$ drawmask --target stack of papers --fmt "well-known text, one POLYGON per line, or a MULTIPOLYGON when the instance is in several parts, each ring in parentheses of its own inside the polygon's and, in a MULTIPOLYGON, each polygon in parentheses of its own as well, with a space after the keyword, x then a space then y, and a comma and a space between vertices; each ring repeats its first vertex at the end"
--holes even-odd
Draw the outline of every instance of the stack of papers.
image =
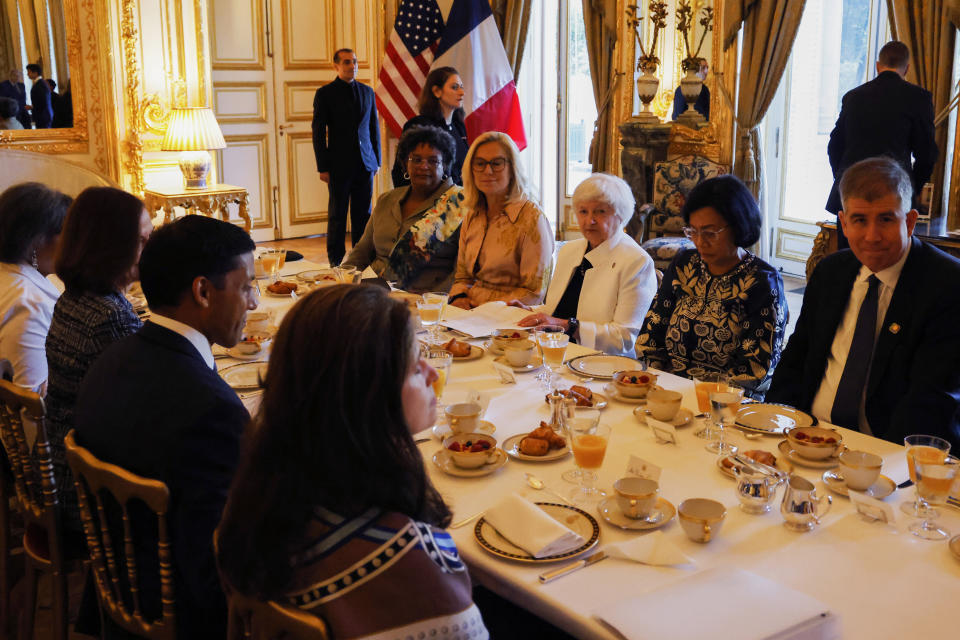
POLYGON ((500 301, 494 301, 479 306, 471 310, 458 314, 453 318, 443 320, 442 325, 473 338, 490 336, 495 329, 522 329, 516 324, 522 319, 532 313, 519 307, 511 307, 500 301))

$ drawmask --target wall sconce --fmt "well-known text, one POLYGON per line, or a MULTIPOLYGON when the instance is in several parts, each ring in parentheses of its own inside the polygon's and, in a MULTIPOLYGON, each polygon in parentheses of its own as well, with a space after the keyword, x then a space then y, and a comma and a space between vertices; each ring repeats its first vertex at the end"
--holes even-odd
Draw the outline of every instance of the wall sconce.
POLYGON ((162 151, 180 151, 179 164, 185 180, 186 189, 205 189, 207 185, 207 177, 211 164, 211 157, 207 150, 226 148, 226 143, 212 110, 208 107, 180 107, 172 110, 161 147, 162 151))

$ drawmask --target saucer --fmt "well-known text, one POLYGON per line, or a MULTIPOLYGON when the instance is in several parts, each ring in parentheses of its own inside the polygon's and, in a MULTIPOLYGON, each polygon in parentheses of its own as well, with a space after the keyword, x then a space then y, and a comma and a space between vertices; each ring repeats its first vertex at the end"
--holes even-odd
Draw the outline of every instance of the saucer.
MULTIPOLYGON (((681 408, 673 420, 669 421, 676 428, 688 426, 692 423, 694 415, 689 409, 681 408)), ((633 411, 634 416, 641 424, 646 425, 646 418, 651 412, 645 407, 636 407, 633 411)))
POLYGON ((839 458, 834 456, 821 460, 812 460, 804 458, 791 448, 787 440, 782 440, 777 447, 781 454, 786 457, 795 464, 806 467, 820 469, 831 469, 839 465, 839 458))
MULTIPOLYGON (((881 500, 896 492, 896 485, 893 480, 884 475, 880 475, 872 485, 861 492, 866 495, 873 498, 881 500)), ((837 470, 829 470, 823 473, 822 479, 826 485, 832 492, 844 497, 849 497, 849 490, 843 478, 837 470)))
POLYGON ((544 456, 535 456, 522 453, 519 449, 520 440, 530 434, 528 433, 522 433, 511 437, 505 440, 502 444, 503 448, 509 456, 513 457, 519 460, 535 462, 544 462, 556 460, 565 457, 571 453, 570 447, 566 446, 560 449, 550 449, 544 456))
MULTIPOLYGON (((535 355, 529 364, 519 367, 511 365, 507 360, 505 356, 501 355, 493 360, 510 368, 515 372, 521 373, 534 371, 542 367, 542 360, 539 355, 535 355)), ((490 351, 492 354, 496 353, 491 346, 490 351)))
POLYGON ((491 338, 484 342, 483 346, 487 351, 493 355, 498 356, 503 356, 504 352, 502 348, 495 346, 491 338))
POLYGON ((611 497, 601 500, 598 505, 598 511, 606 522, 622 529, 642 531, 656 529, 672 520, 677 512, 674 505, 663 497, 659 497, 648 520, 630 518, 623 514, 615 498, 611 497))
POLYGON ((476 345, 470 345, 470 353, 465 356, 458 356, 454 355, 453 360, 457 362, 472 361, 481 358, 484 354, 484 349, 476 345))
POLYGON ((468 469, 457 466, 445 448, 440 450, 432 457, 433 463, 442 471, 450 475, 461 477, 476 477, 488 475, 499 469, 507 463, 508 459, 507 455, 498 447, 496 450, 496 456, 493 461, 480 467, 473 469, 468 469))
MULTIPOLYGON (((432 427, 432 432, 435 437, 442 441, 453 433, 452 430, 448 424, 442 423, 444 424, 437 424, 432 427)), ((485 420, 481 420, 479 427, 473 432, 491 436, 496 430, 495 424, 485 420)))
MULTIPOLYGON (((639 398, 630 398, 622 395, 613 383, 604 384, 603 390, 612 398, 620 402, 631 404, 646 404, 647 400, 646 396, 639 398)), ((657 385, 653 385, 651 389, 661 389, 663 388, 657 385)))

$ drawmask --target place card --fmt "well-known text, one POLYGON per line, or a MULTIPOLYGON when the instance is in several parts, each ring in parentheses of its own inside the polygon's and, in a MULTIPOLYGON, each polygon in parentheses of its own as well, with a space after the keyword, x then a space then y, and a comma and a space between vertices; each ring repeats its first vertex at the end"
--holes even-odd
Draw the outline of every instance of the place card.
POLYGON ((491 363, 495 371, 498 373, 501 383, 506 384, 512 384, 516 383, 516 376, 511 368, 503 364, 495 361, 491 363))
POLYGON ((647 479, 659 482, 662 469, 656 465, 633 455, 630 455, 626 471, 626 476, 633 476, 647 479))
POLYGON ((668 443, 677 444, 677 432, 675 426, 671 423, 660 421, 655 419, 651 416, 647 416, 647 423, 656 438, 658 443, 668 443))
POLYGON ((491 396, 489 394, 483 393, 475 389, 468 389, 465 401, 478 404, 481 410, 481 416, 483 416, 486 412, 491 400, 491 396))
POLYGON ((858 512, 862 515, 870 519, 884 522, 890 524, 895 524, 895 514, 891 505, 880 500, 869 496, 864 493, 856 491, 849 491, 849 497, 858 512))

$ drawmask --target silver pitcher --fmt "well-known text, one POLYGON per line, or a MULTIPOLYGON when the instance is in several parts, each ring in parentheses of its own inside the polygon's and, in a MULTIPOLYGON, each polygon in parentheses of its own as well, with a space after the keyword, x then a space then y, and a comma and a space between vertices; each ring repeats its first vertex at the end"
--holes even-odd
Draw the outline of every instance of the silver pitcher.
POLYGON ((785 527, 797 531, 811 531, 815 525, 820 524, 820 518, 828 512, 832 504, 832 497, 828 495, 818 498, 815 493, 815 487, 813 483, 799 476, 790 476, 787 483, 780 509, 785 521, 785 527))
POLYGON ((761 514, 769 512, 778 487, 782 479, 769 474, 735 464, 732 468, 737 480, 737 495, 743 510, 752 514, 761 514))

